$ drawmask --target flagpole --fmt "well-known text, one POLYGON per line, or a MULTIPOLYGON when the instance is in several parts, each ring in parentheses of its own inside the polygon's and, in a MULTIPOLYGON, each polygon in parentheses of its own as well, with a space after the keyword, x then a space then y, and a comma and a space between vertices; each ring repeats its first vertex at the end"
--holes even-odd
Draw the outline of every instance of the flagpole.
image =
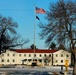
POLYGON ((34 56, 35 54, 35 35, 36 29, 35 31, 36 27, 35 29, 36 21, 36 16, 35 5, 34 6, 34 56))

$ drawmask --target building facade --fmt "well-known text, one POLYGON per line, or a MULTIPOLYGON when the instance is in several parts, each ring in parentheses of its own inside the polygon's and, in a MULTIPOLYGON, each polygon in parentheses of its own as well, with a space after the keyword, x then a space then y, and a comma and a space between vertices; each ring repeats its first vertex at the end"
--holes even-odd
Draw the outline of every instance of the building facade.
POLYGON ((35 50, 29 49, 18 49, 14 50, 7 50, 6 53, 2 53, 0 57, 0 65, 21 65, 22 64, 27 65, 31 65, 33 61, 34 62, 38 64, 36 65, 50 65, 48 66, 55 65, 65 65, 65 60, 68 60, 70 62, 68 64, 72 63, 71 62, 71 53, 68 52, 63 50, 40 50, 40 49, 33 51, 35 50))

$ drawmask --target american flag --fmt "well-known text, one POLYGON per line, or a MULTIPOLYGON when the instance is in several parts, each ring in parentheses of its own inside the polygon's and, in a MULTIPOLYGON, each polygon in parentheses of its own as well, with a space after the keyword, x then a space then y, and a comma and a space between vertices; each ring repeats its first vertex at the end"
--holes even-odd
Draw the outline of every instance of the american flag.
POLYGON ((37 15, 38 14, 46 14, 46 11, 42 8, 35 7, 37 15))

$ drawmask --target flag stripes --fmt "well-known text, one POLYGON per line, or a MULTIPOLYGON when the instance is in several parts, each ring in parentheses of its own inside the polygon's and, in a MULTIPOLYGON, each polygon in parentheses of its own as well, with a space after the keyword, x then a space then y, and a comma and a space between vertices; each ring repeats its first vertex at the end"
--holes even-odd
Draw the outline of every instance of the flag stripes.
POLYGON ((38 14, 46 14, 46 11, 42 8, 35 7, 37 15, 38 14))

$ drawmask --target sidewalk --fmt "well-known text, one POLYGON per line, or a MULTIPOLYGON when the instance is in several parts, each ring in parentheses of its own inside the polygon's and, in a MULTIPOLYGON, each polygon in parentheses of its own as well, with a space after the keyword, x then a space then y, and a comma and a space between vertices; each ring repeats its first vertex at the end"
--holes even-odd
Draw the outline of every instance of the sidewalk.
MULTIPOLYGON (((46 68, 58 69, 62 70, 61 69, 61 66, 43 66, 46 68)), ((68 70, 73 70, 73 68, 68 67, 68 70)), ((65 70, 65 67, 63 65, 63 70, 65 70)))

